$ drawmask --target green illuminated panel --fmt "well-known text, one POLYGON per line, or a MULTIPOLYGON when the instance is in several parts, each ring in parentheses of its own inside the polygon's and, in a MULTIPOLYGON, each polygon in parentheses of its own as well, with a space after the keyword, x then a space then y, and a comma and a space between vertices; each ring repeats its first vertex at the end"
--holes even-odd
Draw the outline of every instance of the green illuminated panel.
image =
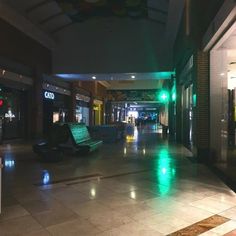
POLYGON ((196 107, 197 103, 197 98, 195 93, 193 96, 193 106, 196 107))
POLYGON ((160 92, 159 97, 159 101, 164 103, 169 101, 169 93, 166 91, 164 90, 160 92))
POLYGON ((68 124, 69 127, 72 135, 76 144, 78 144, 82 142, 86 141, 90 139, 90 136, 86 126, 85 125, 77 124, 68 124))

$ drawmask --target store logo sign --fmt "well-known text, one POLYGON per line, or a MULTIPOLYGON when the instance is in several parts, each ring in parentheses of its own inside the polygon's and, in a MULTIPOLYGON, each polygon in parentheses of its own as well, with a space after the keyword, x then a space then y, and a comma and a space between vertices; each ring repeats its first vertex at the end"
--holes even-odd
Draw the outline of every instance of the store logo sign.
POLYGON ((55 98, 55 94, 51 92, 45 91, 44 93, 44 97, 47 99, 54 100, 55 98))

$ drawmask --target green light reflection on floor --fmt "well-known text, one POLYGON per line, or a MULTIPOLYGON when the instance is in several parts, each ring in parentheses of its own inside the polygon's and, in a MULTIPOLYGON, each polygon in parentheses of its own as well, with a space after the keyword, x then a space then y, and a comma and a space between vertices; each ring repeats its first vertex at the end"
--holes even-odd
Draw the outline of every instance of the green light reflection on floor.
POLYGON ((172 184, 176 174, 176 169, 174 165, 173 159, 170 158, 168 151, 168 149, 162 149, 159 154, 157 159, 156 160, 156 177, 157 177, 159 193, 163 196, 167 195, 171 189, 172 184))

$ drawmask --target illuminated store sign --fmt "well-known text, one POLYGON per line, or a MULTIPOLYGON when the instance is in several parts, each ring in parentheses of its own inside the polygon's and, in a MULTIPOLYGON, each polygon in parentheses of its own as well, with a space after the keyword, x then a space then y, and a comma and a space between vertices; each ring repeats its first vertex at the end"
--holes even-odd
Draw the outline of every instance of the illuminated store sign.
POLYGON ((44 98, 52 100, 56 99, 55 98, 55 94, 51 92, 45 91, 44 94, 44 98))
POLYGON ((76 100, 87 102, 87 103, 90 102, 90 97, 80 94, 76 94, 76 100))
POLYGON ((15 118, 15 113, 14 115, 9 107, 7 114, 6 112, 5 114, 5 118, 9 119, 9 121, 12 121, 13 118, 15 118))

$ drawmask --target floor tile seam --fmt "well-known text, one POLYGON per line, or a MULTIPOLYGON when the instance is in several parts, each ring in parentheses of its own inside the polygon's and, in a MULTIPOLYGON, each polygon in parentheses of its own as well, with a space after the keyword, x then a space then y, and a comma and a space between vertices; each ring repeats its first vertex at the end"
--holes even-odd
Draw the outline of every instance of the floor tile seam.
POLYGON ((217 201, 217 199, 213 199, 211 200, 216 201, 220 203, 230 205, 231 207, 229 208, 233 208, 236 207, 236 200, 235 198, 235 203, 233 202, 232 204, 232 201, 227 201, 229 200, 225 201, 217 201), (232 205, 233 204, 235 205, 232 205))
POLYGON ((193 205, 190 204, 192 203, 189 203, 190 205, 194 207, 200 209, 198 210, 203 210, 213 214, 218 214, 218 213, 208 210, 205 209, 205 208, 193 205))
MULTIPOLYGON (((135 221, 139 224, 140 224, 145 227, 149 227, 149 228, 153 229, 153 227, 148 225, 144 223, 143 224, 143 220, 137 220, 139 221, 135 221)), ((164 234, 159 231, 158 232, 162 234, 164 234)))
MULTIPOLYGON (((164 214, 163 219, 161 219, 158 223, 158 224, 162 224, 166 222, 166 220, 171 220, 169 219, 173 220, 171 219, 175 220, 179 220, 179 218, 177 216, 173 216, 172 214, 167 215, 169 214, 165 215, 164 214)), ((185 225, 186 223, 190 224, 192 223, 190 222, 189 222, 183 219, 180 219, 185 222, 185 223, 179 225, 182 226, 180 225, 185 225)), ((176 226, 170 223, 167 223, 170 225, 174 227, 176 226)), ((151 215, 151 217, 155 217, 153 216, 158 215, 160 214, 153 214, 155 215, 151 215)))
MULTIPOLYGON (((56 198, 52 197, 54 199, 50 199, 54 202, 54 200, 61 205, 61 207, 68 209, 74 213, 74 215, 75 213, 77 217, 80 217, 77 213, 73 211, 70 207, 60 200, 56 198)), ((39 215, 47 212, 49 213, 53 211, 56 211, 54 210, 58 207, 55 208, 54 207, 50 208, 46 210, 41 211, 36 213, 31 213, 29 212, 31 216, 35 218, 36 215, 39 215)))
MULTIPOLYGON (((58 199, 54 197, 55 200, 63 207, 70 210, 78 216, 79 216, 72 208, 72 206, 66 204, 63 200, 59 199, 58 199)), ((88 200, 77 203, 80 204, 80 205, 88 202, 95 201, 92 199, 88 199, 88 200)), ((53 208, 52 208, 48 211, 53 210, 53 208)))
MULTIPOLYGON (((7 222, 8 223, 10 221, 19 220, 20 218, 29 217, 29 216, 40 226, 40 230, 45 229, 45 227, 33 216, 35 215, 30 214, 28 215, 22 216, 15 218, 9 219, 5 221, 0 222, 0 226, 2 222, 3 223, 7 222)), ((32 230, 31 232, 33 232, 32 230)))
POLYGON ((217 199, 212 199, 212 198, 208 196, 209 197, 205 197, 201 199, 193 201, 190 203, 202 202, 203 200, 207 200, 205 201, 210 200, 211 201, 219 204, 230 205, 229 209, 230 208, 236 207, 236 202, 232 207, 232 202, 231 204, 228 200, 227 202, 217 201, 217 199))
MULTIPOLYGON (((77 220, 85 221, 86 222, 92 227, 98 230, 99 231, 100 231, 99 233, 103 232, 95 225, 91 222, 90 223, 89 218, 83 218, 79 216, 79 217, 75 219, 71 219, 60 223, 51 225, 44 228, 45 230, 46 228, 47 232, 50 227, 55 227, 65 224, 76 221, 77 220)), ((52 234, 50 233, 50 235, 54 235, 52 234)))
MULTIPOLYGON (((141 170, 137 171, 122 173, 113 175, 103 176, 102 173, 98 173, 94 174, 94 178, 96 178, 98 175, 98 178, 102 179, 106 179, 118 177, 128 175, 137 174, 139 173, 153 171, 153 169, 144 169, 146 170, 141 170)), ((79 182, 66 183, 66 182, 72 181, 78 179, 82 179, 87 176, 78 176, 80 177, 75 177, 67 179, 59 180, 52 182, 49 184, 47 185, 52 185, 60 183, 65 183, 65 184, 66 185, 70 185, 84 183, 91 181, 91 179, 78 181, 79 182)), ((32 184, 35 185, 37 187, 38 187, 47 186, 41 183, 35 183, 37 184, 32 184)), ((92 175, 88 176, 89 178, 92 175)))
MULTIPOLYGON (((35 214, 33 214, 31 215, 34 220, 44 229, 46 229, 50 227, 50 226, 54 226, 65 223, 75 220, 75 219, 71 219, 58 223, 50 225, 45 226, 42 224, 40 222, 36 216, 39 214, 47 212, 47 211, 45 211, 35 214)), ((72 213, 76 214, 77 218, 76 219, 80 219, 80 216, 75 213, 74 212, 72 213)), ((49 213, 51 211, 49 210, 48 210, 49 213)))
MULTIPOLYGON (((101 231, 100 233, 111 230, 114 228, 118 228, 122 226, 124 226, 132 222, 134 223, 134 221, 130 218, 128 217, 130 221, 121 223, 122 224, 117 224, 115 227, 114 225, 107 228, 108 229, 102 230, 101 229, 100 227, 103 227, 100 225, 101 226, 96 226, 96 229, 97 227, 99 231, 101 231)), ((91 224, 93 223, 91 222, 90 222, 91 224)))
POLYGON ((70 181, 82 179, 82 180, 85 179, 89 178, 89 180, 88 180, 89 182, 91 178, 101 178, 102 176, 102 174, 100 173, 93 173, 95 174, 80 176, 65 179, 57 180, 53 181, 46 185, 42 183, 36 183, 32 184, 36 187, 40 187, 43 186, 52 185, 60 183, 65 183, 70 181))
POLYGON ((5 219, 1 219, 0 222, 0 224, 4 222, 11 221, 12 220, 16 220, 20 218, 28 216, 32 216, 30 212, 28 211, 22 206, 27 213, 26 215, 17 216, 12 218, 5 219))
MULTIPOLYGON (((107 186, 102 186, 102 188, 103 190, 108 191, 110 191, 108 192, 112 195, 111 196, 119 194, 119 193, 113 191, 112 188, 108 188, 107 186)), ((87 194, 85 192, 80 190, 76 187, 72 186, 73 188, 78 189, 79 192, 85 194, 87 194)), ((97 187, 100 188, 101 188, 101 187, 97 187)), ((90 199, 93 200, 95 199, 90 199)), ((96 190, 96 187, 95 188, 96 190)))
POLYGON ((109 229, 101 230, 99 229, 101 232, 98 234, 103 233, 104 233, 114 229, 117 229, 130 223, 138 223, 138 222, 134 220, 129 217, 131 221, 128 221, 130 222, 119 224, 121 225, 113 226, 113 227, 109 229))
MULTIPOLYGON (((195 181, 191 180, 190 182, 194 182, 191 184, 194 185, 199 184, 200 186, 209 187, 215 189, 224 190, 225 192, 225 188, 216 186, 214 185, 205 183, 200 180, 193 180, 195 181)), ((217 182, 223 183, 223 181, 219 179, 217 182)), ((226 186, 228 190, 229 189, 230 191, 230 188, 226 186)), ((211 171, 210 169, 209 171, 211 171)))
MULTIPOLYGON (((236 206, 232 206, 234 207, 231 207, 220 212, 217 214, 221 214, 225 212, 234 208, 236 209, 236 206)), ((236 220, 235 219, 235 221, 236 221, 236 220)))
MULTIPOLYGON (((219 235, 219 232, 217 232, 217 228, 222 227, 224 227, 224 224, 231 223, 229 222, 234 222, 236 225, 236 220, 228 219, 230 220, 226 222, 211 229, 210 231, 215 232, 213 233, 218 233, 219 235)), ((224 233, 225 234, 226 234, 232 231, 233 230, 235 230, 236 228, 236 226, 234 226, 235 228, 229 230, 231 231, 224 233)))

